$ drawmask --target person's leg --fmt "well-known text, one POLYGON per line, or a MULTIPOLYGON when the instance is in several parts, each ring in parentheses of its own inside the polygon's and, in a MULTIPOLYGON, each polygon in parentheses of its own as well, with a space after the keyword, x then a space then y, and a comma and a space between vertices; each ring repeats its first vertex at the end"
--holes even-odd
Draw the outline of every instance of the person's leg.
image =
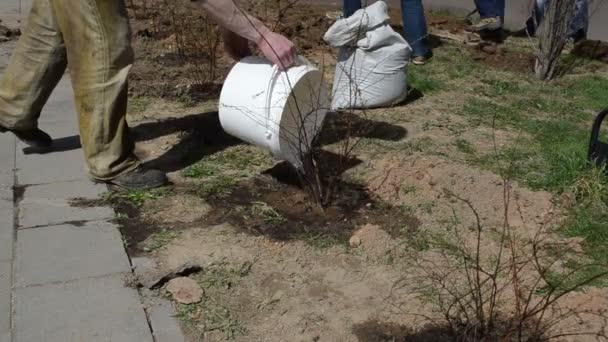
POLYGON ((430 51, 427 45, 426 39, 428 34, 423 5, 421 0, 402 0, 401 3, 402 19, 405 37, 412 48, 414 57, 425 57, 429 55, 430 51))
POLYGON ((67 62, 65 49, 62 36, 59 32, 49 0, 35 0, 32 5, 32 9, 27 20, 27 24, 4 73, 0 86, 0 131, 11 130, 22 140, 34 146, 50 145, 51 141, 50 137, 37 129, 39 116, 43 107, 51 93, 65 72, 67 62))
MULTIPOLYGON (((113 181, 124 175, 132 174, 139 164, 133 153, 134 145, 131 139, 126 121, 127 91, 127 75, 133 62, 133 53, 130 43, 130 28, 124 0, 52 0, 56 17, 66 45, 71 78, 74 91, 79 122, 80 135, 89 174, 96 181, 113 181)), ((140 176, 133 184, 124 184, 128 187, 140 187, 135 183, 147 177, 140 176)))
POLYGON ((343 11, 344 17, 350 17, 353 13, 362 8, 361 1, 362 0, 343 0, 343 11))
POLYGON ((504 0, 497 0, 497 5, 496 3, 497 9, 497 13, 500 18, 501 16, 501 20, 504 22, 505 13, 506 9, 506 1, 504 0))
POLYGON ((482 19, 496 16, 495 9, 495 4, 496 0, 475 0, 475 4, 479 14, 482 19))
POLYGON ((589 19, 589 9, 587 0, 577 0, 575 4, 575 12, 573 17, 567 34, 570 39, 575 43, 586 39, 587 35, 589 19))
POLYGON ((485 30, 494 30, 502 28, 502 24, 504 16, 505 6, 505 0, 474 0, 479 13, 481 19, 480 22, 467 28, 468 31, 477 32, 485 30))

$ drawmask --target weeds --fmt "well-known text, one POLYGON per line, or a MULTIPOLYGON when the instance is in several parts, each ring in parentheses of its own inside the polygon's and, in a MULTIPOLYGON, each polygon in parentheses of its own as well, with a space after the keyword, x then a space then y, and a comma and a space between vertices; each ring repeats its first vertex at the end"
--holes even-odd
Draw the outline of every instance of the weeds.
POLYGON ((409 83, 411 87, 425 94, 429 94, 433 92, 441 90, 443 86, 443 83, 432 76, 434 75, 429 69, 423 68, 411 68, 409 75, 409 83))
POLYGON ((153 233, 144 243, 144 251, 150 252, 161 248, 171 243, 174 239, 178 237, 178 233, 164 229, 162 231, 153 233))
MULTIPOLYGON (((579 254, 576 247, 555 239, 555 227, 560 227, 554 215, 546 215, 535 232, 520 232, 510 224, 512 209, 522 215, 521 210, 513 201, 511 182, 512 176, 522 176, 520 159, 517 154, 501 152, 494 146, 494 160, 496 169, 502 177, 503 193, 502 227, 485 227, 478 212, 471 201, 449 191, 444 191, 454 204, 459 203, 470 211, 475 224, 469 230, 463 229, 461 219, 454 210, 453 222, 445 221, 449 228, 441 235, 430 235, 411 257, 421 275, 412 277, 406 275, 399 284, 404 284, 426 301, 432 303, 441 314, 450 335, 456 340, 471 341, 491 341, 505 339, 519 341, 538 341, 555 337, 553 330, 556 324, 579 313, 576 308, 563 313, 555 309, 564 296, 587 286, 604 282, 608 274, 608 265, 605 246, 596 245, 597 251, 585 246, 587 256, 579 254), (430 253, 433 257, 424 257, 422 253, 430 253)), ((582 199, 599 201, 600 208, 606 206, 602 199, 605 186, 593 184, 599 171, 589 171, 591 181, 581 180, 575 183, 574 189, 582 199)), ((588 233, 595 234, 605 231, 596 230, 597 217, 586 222, 577 217, 570 231, 574 234, 588 233)), ((558 336, 587 333, 579 331, 557 331, 558 336)), ((500 122, 500 112, 493 115, 493 123, 500 122)), ((606 237, 593 236, 600 240, 606 237)))
POLYGON ((253 216, 261 216, 264 220, 265 223, 275 226, 287 223, 287 219, 282 216, 282 215, 269 205, 263 202, 253 202, 251 209, 253 216))
POLYGON ((131 115, 134 115, 142 113, 150 106, 151 102, 152 102, 150 98, 144 97, 139 97, 135 98, 129 99, 127 112, 131 115))
POLYGON ((336 246, 346 246, 346 243, 343 238, 335 235, 324 233, 317 233, 315 234, 305 234, 300 238, 304 241, 309 245, 316 249, 327 249, 336 246))
POLYGON ((205 289, 216 288, 222 290, 228 290, 233 288, 239 283, 241 279, 248 276, 253 266, 253 262, 246 262, 238 266, 231 266, 225 263, 214 264, 207 268, 197 279, 200 285, 205 289))
POLYGON ((117 200, 125 200, 139 207, 143 205, 146 201, 151 200, 159 199, 167 194, 167 189, 154 189, 152 190, 135 190, 119 191, 109 192, 104 195, 104 199, 111 202, 117 200))
POLYGON ((231 194, 232 191, 237 182, 234 177, 223 175, 218 176, 206 179, 202 184, 200 184, 197 191, 199 195, 204 198, 215 197, 225 197, 231 194))
POLYGON ((473 155, 474 155, 476 151, 473 145, 468 141, 466 139, 458 138, 454 143, 458 151, 459 151, 466 154, 473 155))
POLYGON ((202 160, 183 171, 183 175, 189 178, 205 178, 229 173, 233 176, 246 177, 256 173, 261 169, 272 165, 272 161, 269 155, 254 147, 248 146, 240 146, 203 158, 202 160), (234 174, 235 170, 238 174, 234 174))
POLYGON ((210 265, 204 269, 201 273, 196 276, 197 281, 205 291, 205 296, 203 301, 199 304, 179 305, 177 317, 191 329, 200 334, 201 340, 207 340, 210 334, 219 334, 224 340, 234 340, 237 336, 245 334, 246 330, 242 323, 238 318, 234 310, 228 305, 230 301, 232 292, 243 278, 249 274, 253 265, 250 261, 237 266, 231 266, 225 263, 219 263, 210 265))

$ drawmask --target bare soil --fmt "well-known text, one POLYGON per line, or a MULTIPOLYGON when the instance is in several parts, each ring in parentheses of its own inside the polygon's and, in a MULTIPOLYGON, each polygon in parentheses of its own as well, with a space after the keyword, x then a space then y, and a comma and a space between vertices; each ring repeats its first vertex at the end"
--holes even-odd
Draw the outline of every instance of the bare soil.
MULTIPOLYGON (((331 113, 320 140, 325 149, 318 162, 331 170, 337 164, 331 147, 343 140, 349 130, 360 133, 364 145, 345 171, 331 205, 322 209, 313 202, 292 170, 284 164, 262 163, 249 177, 238 176, 243 170, 234 168, 222 174, 231 180, 229 187, 212 193, 200 190, 213 178, 205 176, 187 178, 182 172, 207 157, 244 146, 222 130, 215 111, 217 95, 222 79, 233 62, 219 52, 216 78, 198 86, 192 76, 195 61, 175 53, 175 38, 169 30, 170 22, 146 18, 134 20, 134 45, 138 56, 130 89, 132 97, 156 98, 139 113, 128 116, 138 142, 137 154, 151 165, 168 172, 173 184, 165 192, 137 202, 123 196, 112 199, 130 256, 146 256, 157 261, 156 273, 174 274, 185 265, 196 265, 185 275, 198 281, 206 292, 202 303, 195 307, 175 305, 191 341, 384 341, 456 341, 449 330, 441 324, 429 324, 431 318, 441 322, 441 315, 429 300, 398 285, 402 279, 418 275, 411 249, 421 249, 419 257, 434 257, 417 239, 426 234, 445 235, 457 229, 463 231, 464 245, 473 244, 477 214, 490 240, 507 219, 520 239, 528 239, 540 228, 563 219, 561 203, 549 192, 533 191, 517 183, 510 184, 511 206, 505 213, 503 192, 506 184, 501 176, 472 164, 454 146, 454 138, 470 141, 472 148, 483 155, 506 145, 519 133, 500 128, 468 127, 466 119, 452 113, 455 107, 463 105, 462 89, 444 89, 439 96, 425 94, 407 102, 407 106, 362 113, 331 113), (459 200, 454 195, 467 200, 475 210, 459 200), (158 248, 145 248, 154 239, 158 248)), ((328 59, 326 75, 332 77, 332 53, 320 40, 331 21, 324 16, 328 8, 298 4, 282 12, 268 2, 268 8, 253 4, 249 9, 272 25, 282 15, 278 29, 295 40, 302 53, 316 61, 328 59)), ((559 323, 562 331, 606 331, 604 314, 599 309, 608 297, 605 289, 594 289, 587 293, 573 293, 563 302, 564 309, 581 308, 587 312, 559 323)), ((497 70, 530 74, 533 55, 507 46, 491 52, 471 49, 471 58, 497 70)), ((427 19, 432 29, 461 35, 466 23, 455 18, 431 13, 427 19)), ((581 239, 551 238, 580 248, 581 239)), ((495 241, 483 246, 483 252, 490 252, 498 246, 495 241)), ((394 25, 399 26, 400 13, 391 10, 394 25)), ((595 341, 594 337, 575 337, 566 341, 595 341)), ((88 206, 97 202, 75 200, 73 205, 88 206)), ((255 147, 248 147, 246 153, 259 153, 255 147)), ((462 83, 465 92, 474 86, 462 83)), ((153 289, 162 297, 164 289, 153 289)))
POLYGON ((476 48, 470 48, 473 60, 479 61, 485 65, 498 70, 515 72, 523 74, 530 74, 534 69, 535 55, 530 52, 515 51, 504 47, 482 48, 476 48))
MULTIPOLYGON (((132 20, 133 32, 133 45, 136 52, 136 61, 130 74, 130 95, 177 99, 188 102, 196 102, 218 98, 223 78, 234 63, 223 51, 221 43, 215 48, 210 48, 210 43, 205 41, 212 32, 206 30, 205 22, 197 11, 184 12, 179 19, 191 22, 196 26, 198 31, 177 36, 170 14, 161 8, 152 7, 145 11, 145 17, 139 20, 132 20), (212 52, 217 53, 216 69, 214 79, 206 78, 205 71, 201 66, 208 64, 212 52), (178 39, 186 40, 183 44, 194 50, 185 55, 178 51, 178 39)), ((275 4, 268 2, 252 1, 243 7, 266 22, 270 27, 292 39, 302 54, 306 55, 325 45, 321 37, 333 22, 325 15, 329 8, 319 6, 311 7, 299 2, 287 4, 285 8, 277 8, 275 4)), ((141 8, 136 13, 142 13, 141 8)))

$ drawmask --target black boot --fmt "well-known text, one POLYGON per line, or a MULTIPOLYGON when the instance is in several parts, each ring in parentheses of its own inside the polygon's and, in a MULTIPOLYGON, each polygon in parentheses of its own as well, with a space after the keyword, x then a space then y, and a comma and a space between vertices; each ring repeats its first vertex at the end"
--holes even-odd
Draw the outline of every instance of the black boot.
POLYGON ((3 133, 8 131, 13 133, 17 138, 29 146, 35 148, 50 148, 52 144, 53 140, 48 134, 41 130, 37 128, 26 130, 16 130, 10 129, 0 126, 0 132, 3 133))
POLYGON ((168 179, 164 172, 153 169, 149 169, 143 166, 140 166, 134 170, 121 175, 111 180, 105 181, 109 184, 114 185, 131 190, 143 190, 161 187, 168 184, 168 179))

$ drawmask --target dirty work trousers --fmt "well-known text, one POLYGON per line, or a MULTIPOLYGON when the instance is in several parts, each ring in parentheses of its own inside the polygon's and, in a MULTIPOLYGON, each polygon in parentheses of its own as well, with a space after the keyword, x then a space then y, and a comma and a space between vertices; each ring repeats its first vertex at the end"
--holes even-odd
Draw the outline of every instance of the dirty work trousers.
POLYGON ((125 119, 127 100, 127 75, 132 65, 133 53, 130 44, 130 29, 124 0, 34 0, 24 31, 5 71, 0 86, 0 125, 10 129, 24 130, 36 127, 43 106, 68 67, 75 98, 81 142, 85 156, 87 170, 93 179, 108 180, 137 167, 138 162, 133 155, 133 146, 125 119))

